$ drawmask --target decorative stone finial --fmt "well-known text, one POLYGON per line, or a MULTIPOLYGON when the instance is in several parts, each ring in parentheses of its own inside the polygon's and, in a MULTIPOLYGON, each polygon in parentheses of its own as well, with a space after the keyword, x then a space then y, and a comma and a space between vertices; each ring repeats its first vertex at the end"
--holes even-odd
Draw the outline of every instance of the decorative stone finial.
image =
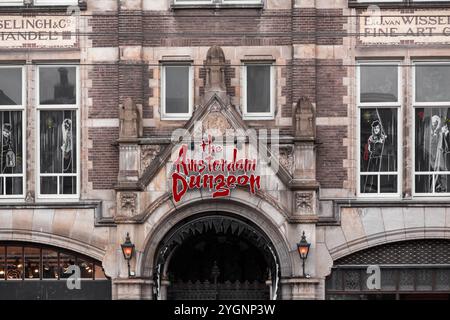
POLYGON ((135 138, 142 137, 143 133, 143 129, 142 118, 143 118, 142 111, 142 104, 135 104, 132 99, 128 97, 124 101, 124 103, 119 106, 120 128, 119 139, 130 138, 135 138))
POLYGON ((298 138, 314 140, 316 136, 316 130, 315 111, 313 105, 307 97, 303 97, 299 99, 299 100, 295 108, 294 113, 293 119, 294 133, 296 138, 298 138))

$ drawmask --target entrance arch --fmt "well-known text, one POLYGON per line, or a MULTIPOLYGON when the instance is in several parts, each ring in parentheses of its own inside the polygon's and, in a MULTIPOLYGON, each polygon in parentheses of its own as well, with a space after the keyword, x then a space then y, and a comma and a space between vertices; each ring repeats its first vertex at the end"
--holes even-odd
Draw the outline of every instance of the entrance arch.
MULTIPOLYGON (((224 199, 210 199, 206 200, 200 196, 192 196, 189 201, 175 207, 162 205, 153 208, 146 218, 147 234, 142 255, 138 261, 137 272, 142 277, 154 280, 154 293, 159 291, 159 298, 155 293, 152 298, 165 299, 165 293, 157 290, 166 288, 161 284, 166 284, 165 279, 156 279, 157 275, 162 276, 162 265, 159 271, 157 260, 160 247, 166 237, 176 226, 180 226, 194 218, 217 214, 224 216, 233 217, 241 221, 248 222, 257 229, 259 233, 269 239, 279 263, 279 269, 280 279, 291 277, 294 270, 300 267, 297 251, 291 248, 286 236, 283 213, 279 211, 263 199, 250 199, 232 194, 230 198, 224 199)), ((272 300, 284 294, 284 290, 274 290, 271 295, 272 300)), ((279 282, 276 287, 280 287, 279 282)))
POLYGON ((280 274, 279 261, 272 243, 266 235, 254 224, 241 218, 237 218, 225 213, 208 213, 192 217, 177 224, 165 237, 158 248, 155 259, 155 269, 156 294, 161 298, 159 289, 162 278, 169 280, 167 299, 253 299, 274 299, 277 295, 280 274))

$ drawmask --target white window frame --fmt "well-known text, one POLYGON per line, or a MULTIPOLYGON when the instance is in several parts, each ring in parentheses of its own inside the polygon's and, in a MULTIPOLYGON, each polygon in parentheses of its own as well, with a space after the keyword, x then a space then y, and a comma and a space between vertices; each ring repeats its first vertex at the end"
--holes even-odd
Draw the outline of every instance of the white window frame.
POLYGON ((6 1, 0 1, 0 6, 23 6, 24 4, 24 0, 10 0, 6 1))
POLYGON ((26 161, 27 157, 26 150, 26 129, 27 125, 26 112, 26 97, 27 87, 26 74, 26 70, 25 66, 21 65, 0 65, 0 69, 4 69, 8 68, 15 69, 21 69, 22 73, 22 105, 10 105, 12 106, 4 105, 0 106, 0 111, 22 111, 22 153, 23 157, 22 162, 22 174, 0 174, 0 176, 4 178, 3 181, 3 190, 5 190, 6 182, 5 177, 22 177, 23 184, 22 189, 22 194, 10 195, 0 195, 0 200, 20 199, 24 199, 26 192, 26 161))
POLYGON ((219 1, 215 3, 214 0, 173 0, 173 4, 176 5, 210 5, 214 4, 223 5, 233 4, 240 5, 256 5, 263 4, 263 0, 219 0, 219 1))
POLYGON ((161 112, 160 112, 162 120, 189 120, 193 114, 194 94, 194 67, 189 63, 165 63, 161 65, 161 81, 160 85, 161 89, 161 99, 160 104, 161 108, 161 112), (166 67, 185 67, 189 68, 189 95, 188 100, 189 104, 187 113, 167 113, 166 110, 166 67))
POLYGON ((250 4, 263 4, 263 0, 222 0, 222 3, 225 4, 237 4, 241 5, 250 4))
POLYGON ((276 68, 273 62, 244 62, 242 65, 242 85, 241 89, 242 93, 242 104, 243 120, 273 120, 275 117, 276 93, 276 81, 275 76, 276 72, 275 68, 276 68), (247 111, 247 67, 250 66, 256 66, 254 65, 269 66, 270 68, 270 108, 269 112, 259 112, 259 113, 247 111))
POLYGON ((173 4, 178 5, 200 5, 209 4, 213 4, 213 0, 202 0, 198 1, 192 0, 173 0, 173 4))
POLYGON ((78 5, 78 0, 34 0, 34 5, 37 6, 55 6, 62 5, 60 6, 71 5, 78 5))
POLYGON ((357 158, 357 197, 362 198, 393 198, 397 199, 401 197, 402 191, 402 165, 403 161, 402 148, 402 135, 403 137, 402 126, 403 121, 402 116, 402 103, 403 99, 402 90, 402 74, 401 61, 397 60, 357 60, 356 81, 357 88, 356 92, 357 96, 356 100, 357 104, 357 128, 356 133, 357 139, 357 158), (397 109, 397 171, 387 172, 368 172, 361 175, 361 130, 360 126, 361 122, 361 110, 368 109, 370 108, 387 109, 397 109), (397 65, 398 71, 398 94, 397 92, 398 100, 395 102, 377 102, 363 103, 360 101, 361 77, 361 69, 360 67, 366 65, 397 65), (376 175, 378 180, 378 189, 380 189, 380 175, 397 175, 397 193, 361 193, 361 178, 368 175, 376 175))
POLYGON ((37 119, 35 131, 36 133, 36 184, 35 182, 36 188, 37 199, 42 200, 78 200, 80 196, 80 171, 81 167, 80 162, 80 149, 81 145, 80 141, 81 135, 80 106, 81 91, 80 78, 80 66, 76 64, 44 64, 42 65, 36 65, 36 103, 35 118, 37 119), (47 174, 40 174, 40 111, 52 111, 61 111, 72 110, 76 111, 77 122, 76 120, 77 132, 76 137, 77 141, 76 146, 77 150, 76 183, 76 194, 59 194, 60 188, 60 181, 59 177, 68 176, 68 177, 75 176, 74 174, 65 174, 61 173, 47 174), (76 67, 76 105, 40 105, 40 81, 39 77, 41 68, 56 68, 60 67, 76 67), (42 194, 40 189, 41 177, 47 177, 50 176, 57 176, 57 194, 42 194))
MULTIPOLYGON (((421 198, 426 197, 450 197, 450 192, 441 193, 437 193, 433 189, 431 193, 420 193, 416 192, 416 175, 431 175, 434 182, 436 172, 423 171, 417 172, 415 167, 416 161, 415 153, 416 143, 416 134, 415 136, 416 129, 415 108, 450 108, 450 102, 416 102, 416 65, 446 65, 450 67, 450 60, 414 60, 412 63, 412 93, 413 97, 412 99, 413 103, 412 108, 413 109, 412 116, 412 128, 413 126, 412 145, 413 160, 412 172, 413 176, 412 181, 412 193, 413 197, 417 197, 421 198)), ((440 175, 450 175, 450 171, 439 171, 440 175)))

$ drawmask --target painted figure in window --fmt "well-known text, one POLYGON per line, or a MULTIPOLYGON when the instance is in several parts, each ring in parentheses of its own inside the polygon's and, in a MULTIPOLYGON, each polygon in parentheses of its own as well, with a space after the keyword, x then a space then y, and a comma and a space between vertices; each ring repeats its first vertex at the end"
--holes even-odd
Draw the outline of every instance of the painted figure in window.
POLYGON ((6 122, 3 126, 2 131, 2 164, 3 172, 4 172, 6 168, 11 168, 15 167, 16 163, 16 156, 13 150, 13 140, 12 129, 11 124, 7 123, 6 122))
MULTIPOLYGON (((387 137, 384 131, 383 126, 380 120, 374 120, 371 125, 371 135, 369 136, 366 148, 368 155, 368 160, 367 171, 372 172, 380 172, 381 170, 383 153, 385 144, 387 137)), ((376 175, 367 175, 362 192, 364 193, 369 192, 377 192, 378 178, 376 175)))
POLYGON ((372 129, 372 133, 368 140, 369 161, 368 166, 368 171, 373 172, 379 172, 381 168, 381 161, 385 143, 387 136, 384 132, 381 122, 378 119, 371 124, 372 129))
MULTIPOLYGON (((434 114, 431 118, 431 122, 429 142, 427 144, 429 147, 428 156, 429 154, 430 159, 429 159, 430 171, 445 171, 449 170, 448 165, 450 138, 448 124, 446 121, 442 121, 440 116, 434 114)), ((446 175, 436 175, 432 188, 437 192, 446 192, 446 188, 447 182, 446 175)))
MULTIPOLYGON (((62 131, 62 137, 63 143, 61 147, 61 149, 63 153, 63 159, 66 160, 70 160, 71 158, 72 144, 72 120, 68 119, 64 119, 61 129, 62 131)), ((65 162, 64 171, 67 171, 69 168, 71 163, 67 164, 65 162)))

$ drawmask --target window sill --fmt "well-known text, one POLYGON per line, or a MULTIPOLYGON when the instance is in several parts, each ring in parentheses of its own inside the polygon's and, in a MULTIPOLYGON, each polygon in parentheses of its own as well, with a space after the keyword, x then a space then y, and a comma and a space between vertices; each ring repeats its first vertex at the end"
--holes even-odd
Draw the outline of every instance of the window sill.
POLYGON ((192 115, 188 115, 190 116, 176 117, 169 117, 163 116, 161 117, 161 121, 187 121, 191 119, 192 115))
POLYGON ((266 116, 246 116, 244 115, 242 119, 245 121, 270 121, 275 119, 276 118, 272 115, 266 116))
POLYGON ((172 10, 187 9, 263 9, 265 5, 261 4, 196 4, 172 4, 171 7, 172 10))

